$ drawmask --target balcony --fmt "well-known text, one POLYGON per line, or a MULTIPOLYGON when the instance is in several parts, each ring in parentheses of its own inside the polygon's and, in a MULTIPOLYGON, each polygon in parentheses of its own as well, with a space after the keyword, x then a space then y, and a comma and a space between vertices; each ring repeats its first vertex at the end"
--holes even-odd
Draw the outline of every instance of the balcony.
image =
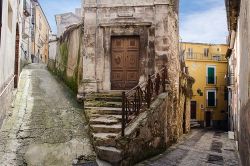
POLYGON ((234 73, 228 73, 227 78, 227 85, 229 86, 233 86, 234 84, 234 77, 235 79, 234 73))
POLYGON ((184 56, 185 58, 185 60, 201 60, 208 61, 206 60, 211 61, 227 61, 226 56, 225 54, 210 54, 206 55, 201 53, 195 53, 185 52, 184 56))
POLYGON ((24 0, 23 3, 23 14, 27 17, 29 17, 31 14, 31 7, 30 3, 27 2, 27 0, 24 0))

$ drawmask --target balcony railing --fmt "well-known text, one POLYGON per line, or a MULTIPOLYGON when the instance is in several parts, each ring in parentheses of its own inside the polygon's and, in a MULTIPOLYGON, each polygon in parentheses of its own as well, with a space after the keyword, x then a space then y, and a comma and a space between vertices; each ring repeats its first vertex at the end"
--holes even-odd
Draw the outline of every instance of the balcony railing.
POLYGON ((31 14, 31 7, 30 3, 27 2, 27 0, 24 0, 23 3, 23 12, 26 17, 29 17, 31 14))
POLYGON ((226 56, 227 55, 221 54, 209 54, 207 55, 199 53, 195 53, 185 52, 184 56, 185 58, 185 60, 204 60, 219 61, 227 61, 226 56))
POLYGON ((229 73, 227 76, 227 85, 230 86, 234 85, 234 77, 235 79, 234 73, 229 73))

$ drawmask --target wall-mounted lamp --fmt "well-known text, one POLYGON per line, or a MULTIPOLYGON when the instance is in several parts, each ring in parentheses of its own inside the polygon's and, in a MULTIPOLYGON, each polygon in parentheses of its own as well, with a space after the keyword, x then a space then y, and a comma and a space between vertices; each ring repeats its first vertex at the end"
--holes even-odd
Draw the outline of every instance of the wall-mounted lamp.
POLYGON ((197 93, 201 96, 203 96, 203 91, 202 93, 201 89, 197 89, 197 93))

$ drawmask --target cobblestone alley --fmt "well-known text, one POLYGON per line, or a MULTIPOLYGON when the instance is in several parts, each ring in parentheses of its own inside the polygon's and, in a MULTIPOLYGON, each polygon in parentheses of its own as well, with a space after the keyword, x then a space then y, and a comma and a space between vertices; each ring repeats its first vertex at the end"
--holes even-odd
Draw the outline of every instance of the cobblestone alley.
POLYGON ((221 132, 212 131, 208 130, 196 129, 192 131, 192 133, 183 140, 178 143, 178 144, 171 147, 164 153, 151 159, 144 161, 136 166, 216 166, 220 165, 227 166, 236 166, 240 165, 238 158, 238 154, 236 153, 235 148, 234 141, 228 139, 227 133, 221 132))
POLYGON ((83 115, 82 108, 73 100, 74 98, 67 88, 59 82, 46 70, 44 65, 33 64, 26 67, 21 74, 19 86, 13 106, 13 110, 9 111, 8 116, 4 123, 0 132, 0 166, 33 165, 39 166, 50 165, 57 166, 71 165, 74 158, 81 156, 87 160, 92 160, 94 155, 90 141, 87 135, 87 125, 83 115))

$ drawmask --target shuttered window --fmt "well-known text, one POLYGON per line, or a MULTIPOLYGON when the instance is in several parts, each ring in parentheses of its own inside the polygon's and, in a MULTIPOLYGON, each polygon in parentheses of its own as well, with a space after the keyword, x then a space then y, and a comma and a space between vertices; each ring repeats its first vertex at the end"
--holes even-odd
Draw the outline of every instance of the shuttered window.
POLYGON ((216 79, 215 76, 215 67, 208 67, 207 70, 207 84, 215 84, 216 79))
POLYGON ((204 56, 208 57, 209 52, 209 48, 205 48, 204 51, 204 56))
POLYGON ((207 93, 207 106, 210 107, 215 107, 216 105, 216 90, 208 90, 207 93))

